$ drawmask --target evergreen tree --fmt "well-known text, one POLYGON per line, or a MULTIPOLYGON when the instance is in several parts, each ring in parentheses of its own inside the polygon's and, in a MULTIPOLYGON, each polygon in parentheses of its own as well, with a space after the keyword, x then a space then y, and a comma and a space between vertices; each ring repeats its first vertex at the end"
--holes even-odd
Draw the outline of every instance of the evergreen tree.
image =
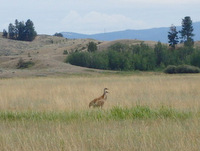
POLYGON ((19 40, 26 41, 30 41, 34 40, 34 39, 37 35, 36 31, 35 31, 33 22, 32 22, 29 18, 25 24, 23 21, 19 22, 16 18, 15 23, 15 24, 14 26, 11 22, 9 25, 8 30, 9 37, 10 39, 19 40))
POLYGON ((34 40, 37 35, 37 31, 36 33, 33 22, 29 19, 28 19, 25 26, 25 32, 24 30, 25 34, 25 39, 26 41, 30 41, 34 40))
POLYGON ((182 41, 184 44, 184 46, 192 47, 194 45, 194 41, 192 37, 195 35, 192 33, 194 29, 193 28, 192 21, 190 17, 188 16, 187 16, 183 19, 182 20, 182 30, 180 32, 182 40, 182 41))
POLYGON ((88 50, 89 52, 93 52, 97 50, 97 46, 96 43, 92 42, 89 42, 88 46, 88 50))
POLYGON ((55 33, 54 36, 60 37, 64 37, 62 33, 55 33))
POLYGON ((8 28, 9 38, 11 39, 15 39, 15 26, 11 23, 10 23, 8 28))
POLYGON ((163 60, 163 54, 164 56, 163 51, 163 47, 161 42, 159 41, 155 46, 154 51, 156 58, 156 65, 159 67, 161 64, 163 60))
POLYGON ((174 50, 177 43, 178 45, 179 40, 178 39, 178 33, 176 29, 176 26, 172 25, 170 28, 170 31, 168 33, 168 37, 169 41, 167 42, 169 42, 169 46, 171 46, 174 50))
POLYGON ((8 34, 8 33, 4 28, 3 33, 3 35, 1 35, 5 38, 7 38, 8 34))
POLYGON ((15 38, 18 40, 25 40, 25 25, 23 21, 21 23, 20 21, 17 27, 17 30, 15 30, 19 33, 16 35, 19 35, 15 38))
POLYGON ((17 19, 15 21, 15 35, 16 39, 18 39, 19 29, 18 31, 19 27, 19 23, 17 19))

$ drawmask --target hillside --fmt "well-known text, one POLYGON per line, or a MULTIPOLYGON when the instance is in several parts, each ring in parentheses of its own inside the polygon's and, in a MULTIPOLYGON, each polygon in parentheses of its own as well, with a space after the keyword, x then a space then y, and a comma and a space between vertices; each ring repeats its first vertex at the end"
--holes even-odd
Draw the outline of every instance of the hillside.
POLYGON ((59 74, 83 73, 86 70, 83 68, 74 66, 64 63, 66 56, 67 55, 63 55, 64 50, 73 51, 85 48, 87 44, 91 41, 90 39, 72 40, 67 40, 64 38, 57 37, 45 35, 40 35, 32 42, 27 42, 5 39, 0 36, 0 77, 14 77, 41 76, 45 76, 59 74), (28 69, 17 69, 17 64, 21 58, 25 61, 31 61, 35 63, 35 65, 28 69))
MULTIPOLYGON (((0 35, 0 78, 19 77, 41 76, 45 76, 64 75, 62 76, 73 74, 92 74, 102 72, 102 70, 90 69, 85 68, 71 65, 64 62, 67 55, 62 53, 65 51, 71 52, 78 51, 86 51, 87 45, 91 40, 97 43, 98 51, 101 51, 106 49, 110 46, 116 43, 121 43, 131 45, 139 44, 143 42, 148 45, 153 47, 157 42, 153 41, 130 40, 124 39, 125 40, 105 41, 100 41, 89 39, 67 39, 59 37, 44 35, 40 35, 32 42, 28 42, 12 40, 3 38, 0 35), (21 57, 25 61, 31 61, 35 63, 35 65, 27 69, 17 69, 17 65, 20 59, 21 57)), ((200 46, 200 42, 195 42, 195 45, 199 47, 200 46)))
MULTIPOLYGON (((66 60, 66 55, 63 54, 64 51, 72 52, 75 51, 85 51, 88 43, 91 41, 98 43, 98 50, 102 50, 106 49, 111 45, 118 42, 131 45, 134 44, 139 44, 143 41, 135 40, 125 40, 107 41, 103 42, 95 40, 89 39, 77 39, 71 40, 59 37, 44 35, 40 35, 32 42, 28 42, 12 40, 3 38, 0 35, 0 77, 16 77, 39 76, 63 75, 68 74, 92 74, 91 69, 89 70, 86 68, 79 67, 64 63, 65 58, 66 60), (35 65, 27 69, 17 69, 17 65, 21 57, 25 61, 31 61, 35 63, 35 65)), ((146 43, 153 46, 156 42, 147 41, 146 43)), ((100 71, 99 69, 94 71, 100 71)))
MULTIPOLYGON (((83 34, 68 32, 62 32, 63 36, 70 39, 80 39, 90 38, 103 41, 111 41, 121 39, 137 39, 147 41, 160 41, 164 43, 168 43, 168 35, 169 27, 163 27, 161 28, 156 28, 140 30, 130 30, 111 32, 107 33, 91 34, 92 35, 83 34)), ((200 40, 200 22, 195 22, 196 23, 193 23, 194 31, 195 37, 194 35, 194 40, 196 41, 200 40)), ((177 31, 180 31, 182 27, 181 26, 177 26, 177 31)))

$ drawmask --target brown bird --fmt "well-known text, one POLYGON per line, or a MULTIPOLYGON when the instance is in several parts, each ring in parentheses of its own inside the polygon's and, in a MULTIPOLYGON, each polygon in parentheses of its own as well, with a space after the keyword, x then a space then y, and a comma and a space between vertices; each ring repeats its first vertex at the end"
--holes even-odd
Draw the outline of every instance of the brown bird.
POLYGON ((96 98, 89 103, 89 107, 93 106, 94 107, 101 107, 102 108, 107 98, 108 88, 104 88, 104 92, 103 95, 97 98, 96 98))

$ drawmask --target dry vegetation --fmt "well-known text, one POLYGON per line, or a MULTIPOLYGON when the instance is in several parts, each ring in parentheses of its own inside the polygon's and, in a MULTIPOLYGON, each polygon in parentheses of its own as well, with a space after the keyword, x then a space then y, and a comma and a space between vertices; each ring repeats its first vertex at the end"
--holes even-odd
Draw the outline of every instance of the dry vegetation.
POLYGON ((16 121, 12 122, 8 121, 4 121, 0 123, 1 129, 1 137, 0 146, 3 151, 28 151, 76 151, 74 150, 83 151, 119 151, 157 151, 175 151, 179 150, 184 151, 197 151, 200 146, 199 129, 200 119, 192 119, 184 121, 176 121, 159 119, 161 120, 137 120, 115 121, 89 122, 78 122, 69 124, 62 122, 48 122, 42 121, 38 122, 28 121, 16 121))
POLYGON ((78 111, 88 109, 88 103, 94 98, 103 94, 103 88, 108 87, 110 91, 108 95, 108 101, 105 105, 105 109, 109 109, 116 106, 128 107, 138 105, 147 105, 151 107, 169 106, 178 109, 187 109, 198 110, 200 106, 199 100, 200 96, 200 79, 199 75, 190 75, 180 76, 176 75, 172 76, 160 75, 151 75, 147 76, 143 75, 139 76, 117 76, 107 75, 109 76, 85 77, 81 77, 59 78, 39 78, 17 79, 2 79, 0 82, 0 110, 23 111, 27 110, 48 111, 70 111, 74 110, 78 111))
POLYGON ((200 148, 199 111, 200 105, 199 101, 200 95, 200 79, 199 75, 175 75, 175 76, 147 74, 148 75, 136 75, 130 76, 113 75, 101 76, 90 76, 86 77, 74 76, 67 78, 52 78, 2 79, 0 82, 0 118, 0 149, 7 151, 39 151, 76 150, 86 151, 107 150, 120 150, 161 151, 175 151, 179 150, 184 151, 196 151, 200 148), (181 114, 184 112, 194 114, 185 118, 179 118, 178 116, 156 117, 147 116, 146 118, 127 118, 117 119, 110 117, 104 119, 104 116, 97 119, 88 117, 94 114, 99 115, 106 115, 116 106, 126 109, 138 106, 136 105, 147 106, 151 109, 157 110, 163 106, 168 108, 172 108, 181 114), (104 87, 108 87, 110 91, 108 98, 103 110, 93 109, 88 109, 88 103, 94 98, 101 95, 104 87), (69 113, 74 117, 71 120, 66 118, 69 113), (15 114, 23 117, 13 118, 15 114))
MULTIPOLYGON (((69 51, 84 50, 91 39, 73 40, 43 35, 39 35, 33 42, 25 42, 9 40, 0 38, 0 79, 0 150, 7 151, 73 151, 77 150, 84 151, 113 151, 118 150, 129 151, 175 151, 179 150, 184 151, 195 151, 200 149, 200 132, 199 128, 200 122, 200 99, 200 78, 199 74, 193 75, 172 75, 145 73, 137 73, 133 75, 109 73, 95 70, 77 67, 64 63, 66 55, 62 55, 65 50, 69 51), (95 109, 89 109, 88 104, 91 100, 101 95, 105 87, 109 87, 109 94, 103 110, 95 109), (15 67, 20 58, 33 61, 35 65, 29 69, 20 70, 15 67)), ((113 42, 97 42, 99 50, 105 49, 116 42, 121 42, 127 44, 138 44, 142 41, 134 40, 122 40, 113 42)), ((145 42, 152 45, 156 42, 145 42)))
MULTIPOLYGON (((67 39, 59 37, 45 35, 41 35, 37 36, 33 42, 28 42, 12 40, 2 38, 0 33, 0 77, 6 78, 11 77, 25 77, 46 76, 44 77, 50 76, 54 76, 70 74, 93 74, 86 69, 74 66, 64 63, 66 56, 64 52, 85 51, 89 42, 93 41, 98 44, 98 50, 106 49, 111 45, 117 42, 119 42, 130 45, 135 44, 139 44, 143 41, 137 40, 120 40, 108 42, 103 42, 90 39, 67 39), (17 64, 21 58, 25 61, 31 61, 35 63, 35 65, 28 69, 24 69, 22 70, 16 69, 17 64)), ((153 45, 157 42, 152 42, 144 42, 150 45, 153 45)))
POLYGON ((32 42, 27 42, 5 39, 0 36, 0 77, 6 78, 11 77, 26 77, 45 76, 58 75, 76 73, 80 74, 81 73, 86 73, 84 68, 77 67, 64 63, 67 55, 63 55, 64 51, 70 52, 79 51, 85 49, 87 45, 90 41, 95 41, 89 39, 69 40, 59 37, 45 35, 41 35, 36 37, 36 39, 32 42), (17 64, 21 58, 25 61, 31 61, 35 63, 34 66, 28 69, 20 70, 16 69, 17 64))

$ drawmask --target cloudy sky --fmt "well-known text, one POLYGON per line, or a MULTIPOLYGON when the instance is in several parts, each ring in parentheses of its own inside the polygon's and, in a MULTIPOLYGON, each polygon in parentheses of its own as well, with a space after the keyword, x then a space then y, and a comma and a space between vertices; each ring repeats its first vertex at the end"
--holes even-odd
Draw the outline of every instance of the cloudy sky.
POLYGON ((0 30, 7 29, 9 24, 14 22, 16 18, 20 21, 25 21, 30 18, 34 23, 36 30, 39 34, 53 34, 56 32, 74 32, 88 34, 117 31, 121 30, 132 29, 145 29, 157 27, 168 27, 172 24, 177 25, 175 26, 181 25, 182 18, 186 16, 190 16, 193 22, 200 21, 200 0, 39 0, 0 0, 0 30))

